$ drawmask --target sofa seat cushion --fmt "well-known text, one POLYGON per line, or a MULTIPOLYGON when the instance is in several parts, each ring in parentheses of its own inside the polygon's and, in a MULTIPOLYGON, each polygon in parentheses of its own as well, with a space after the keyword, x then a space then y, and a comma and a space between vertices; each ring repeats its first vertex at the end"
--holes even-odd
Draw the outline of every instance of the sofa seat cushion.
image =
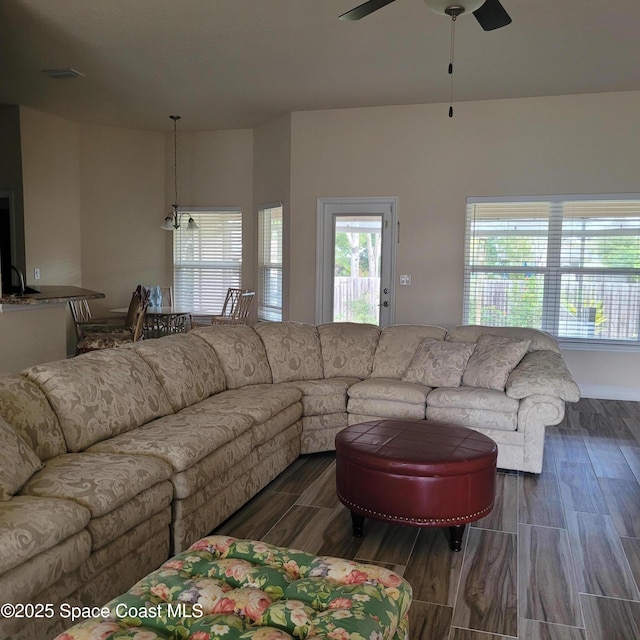
POLYGON ((92 519, 87 526, 92 539, 92 551, 100 549, 122 536, 139 524, 144 522, 164 509, 170 507, 173 497, 173 485, 167 480, 156 484, 140 493, 112 511, 102 516, 92 519))
POLYGON ((67 452, 66 444, 56 416, 42 390, 35 384, 23 376, 19 375, 1 375, 0 380, 0 416, 16 429, 40 459, 44 460, 67 452))
POLYGON ((250 431, 252 438, 252 447, 255 448, 270 440, 299 421, 302 416, 302 406, 300 402, 296 402, 275 415, 263 423, 254 425, 250 431))
POLYGON ((179 472, 189 468, 197 462, 251 427, 252 423, 251 418, 240 413, 220 415, 211 407, 198 413, 187 410, 161 418, 132 431, 99 443, 87 451, 96 453, 133 454, 148 457, 163 464, 168 464, 173 472, 179 472))
POLYGON ((347 402, 347 391, 354 383, 361 382, 359 378, 349 377, 345 378, 333 378, 321 380, 307 380, 287 383, 302 393, 303 416, 327 415, 346 412, 347 402))
POLYGON ((238 415, 249 417, 256 424, 264 423, 288 407, 300 401, 301 391, 285 383, 276 385, 266 384, 252 385, 238 389, 228 390, 211 397, 195 405, 184 410, 185 415, 197 414, 204 412, 223 416, 238 415))
POLYGON ((263 342, 253 329, 246 325, 214 325, 193 330, 193 335, 202 339, 212 346, 215 351, 225 376, 226 385, 227 389, 236 389, 242 386, 271 383, 273 379, 263 342))
MULTIPOLYGON (((165 540, 168 546, 169 530, 171 519, 171 507, 169 506, 159 512, 141 521, 124 535, 117 538, 99 549, 93 549, 89 558, 74 574, 67 577, 59 586, 60 588, 55 595, 50 592, 41 594, 40 598, 47 595, 50 599, 44 601, 54 601, 58 599, 67 597, 82 585, 92 581, 101 574, 100 579, 104 579, 109 573, 109 569, 115 566, 130 553, 139 553, 141 549, 146 549, 153 539, 159 536, 161 540, 165 540)), ((129 566, 126 573, 136 579, 137 568, 129 566)))
POLYGON ((492 435, 488 430, 498 430, 508 432, 516 432, 517 428, 517 413, 505 412, 477 409, 451 407, 447 408, 427 406, 426 413, 426 418, 438 422, 442 422, 455 424, 472 428, 483 429, 485 434, 492 435))
POLYGON ((488 389, 465 387, 457 387, 455 388, 440 388, 432 390, 427 397, 427 405, 435 407, 448 408, 452 407, 498 411, 513 413, 517 413, 519 406, 519 401, 509 397, 504 392, 488 389))
MULTIPOLYGON (((39 600, 38 595, 78 568, 90 558, 91 546, 91 538, 88 531, 82 530, 66 538, 57 544, 28 559, 20 565, 0 575, 0 589, 4 601, 25 603, 39 600)), ((4 622, 13 623, 24 624, 24 619, 14 618, 3 620, 0 616, 0 625, 4 622)), ((2 626, 0 626, 0 638, 6 638, 2 626)), ((25 637, 19 633, 8 638, 20 638, 25 637)))
POLYGON ((374 356, 381 330, 377 326, 366 324, 343 322, 321 324, 317 328, 320 339, 324 374, 324 378, 349 377, 356 377, 362 379, 369 378, 372 370, 374 356))
POLYGON ((79 454, 67 454, 50 459, 45 463, 44 468, 33 476, 22 489, 22 495, 26 495, 71 500, 88 509, 94 519, 110 512, 159 482, 169 479, 172 470, 169 465, 155 457, 84 452, 79 454))
POLYGON ((348 422, 348 415, 346 411, 339 413, 325 414, 321 415, 303 416, 302 420, 303 436, 306 432, 313 431, 322 432, 347 426, 348 422))
POLYGON ((74 358, 35 366, 22 373, 43 389, 57 416, 70 452, 81 451, 95 443, 138 427, 158 417, 173 413, 172 407, 154 373, 142 358, 131 349, 114 349, 88 353, 74 358))
POLYGON ((404 383, 396 379, 384 378, 373 378, 356 383, 347 390, 349 395, 348 408, 349 414, 370 415, 388 418, 406 418, 425 419, 426 396, 432 389, 423 385, 411 383, 404 383))
POLYGON ((265 347, 274 383, 302 380, 311 380, 323 378, 322 356, 320 342, 316 326, 297 322, 285 321, 287 322, 263 322, 255 325, 254 329, 261 339, 265 347))
POLYGON ((395 401, 412 404, 425 405, 427 396, 432 388, 421 384, 404 382, 395 379, 383 378, 373 378, 368 380, 364 380, 353 385, 349 388, 348 393, 350 399, 361 399, 365 400, 372 399, 380 400, 395 401))
POLYGON ((88 509, 72 501, 26 496, 15 496, 11 501, 0 503, 0 574, 1 574, 67 539, 85 528, 90 519, 91 515, 88 509))
POLYGON ((437 421, 450 422, 464 426, 479 428, 490 428, 514 432, 517 428, 517 418, 519 406, 519 401, 509 398, 504 392, 488 389, 465 387, 456 388, 441 388, 431 391, 427 398, 426 418, 437 421))
POLYGON ((391 325, 383 328, 375 353, 371 378, 390 378, 401 379, 405 374, 414 355, 416 350, 423 340, 427 339, 444 340, 447 332, 445 328, 429 325, 391 325))
POLYGON ((379 418, 393 418, 424 419, 425 415, 425 404, 416 404, 395 400, 350 398, 348 404, 348 411, 350 415, 354 414, 371 416, 375 416, 379 418))
POLYGON ((191 333, 170 335, 156 340, 144 340, 137 343, 132 347, 150 366, 165 391, 174 411, 178 411, 225 389, 225 377, 215 352, 209 344, 191 333))
POLYGON ((174 474, 171 479, 174 489, 174 500, 183 500, 205 488, 224 487, 232 480, 237 470, 242 469, 252 452, 252 433, 246 431, 220 447, 184 471, 174 474))

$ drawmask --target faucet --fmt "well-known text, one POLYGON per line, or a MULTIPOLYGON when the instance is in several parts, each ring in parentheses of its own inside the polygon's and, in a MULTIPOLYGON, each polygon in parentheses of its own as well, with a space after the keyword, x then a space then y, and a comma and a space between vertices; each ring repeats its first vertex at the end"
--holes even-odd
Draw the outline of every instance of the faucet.
POLYGON ((16 272, 19 278, 20 286, 20 295, 24 295, 25 293, 25 280, 24 275, 21 270, 17 267, 13 265, 9 265, 11 270, 16 272))

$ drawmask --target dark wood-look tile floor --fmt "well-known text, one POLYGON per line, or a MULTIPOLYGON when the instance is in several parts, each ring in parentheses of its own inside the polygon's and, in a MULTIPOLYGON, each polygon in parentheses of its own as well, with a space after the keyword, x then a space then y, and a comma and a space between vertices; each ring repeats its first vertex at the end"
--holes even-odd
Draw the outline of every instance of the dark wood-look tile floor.
POLYGON ((280 546, 290 546, 317 554, 338 556, 388 566, 405 577, 413 587, 414 599, 410 613, 410 640, 640 640, 640 403, 605 400, 584 399, 567 407, 563 423, 547 429, 543 474, 500 473, 495 511, 466 529, 461 553, 451 553, 443 530, 393 526, 367 520, 363 539, 352 538, 349 512, 335 498, 334 453, 303 456, 214 532, 245 538, 261 539, 280 546))

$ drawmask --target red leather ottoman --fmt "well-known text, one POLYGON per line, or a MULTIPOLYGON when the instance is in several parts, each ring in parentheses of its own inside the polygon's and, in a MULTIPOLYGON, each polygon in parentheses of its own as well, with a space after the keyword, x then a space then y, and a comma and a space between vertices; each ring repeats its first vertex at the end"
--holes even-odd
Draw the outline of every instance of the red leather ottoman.
POLYGON ((460 551, 465 524, 482 518, 492 510, 495 492, 497 444, 487 436, 466 427, 423 420, 392 419, 367 422, 347 427, 336 435, 336 481, 338 498, 351 511, 354 536, 362 536, 365 517, 398 524, 425 527, 449 527, 451 550, 460 551))

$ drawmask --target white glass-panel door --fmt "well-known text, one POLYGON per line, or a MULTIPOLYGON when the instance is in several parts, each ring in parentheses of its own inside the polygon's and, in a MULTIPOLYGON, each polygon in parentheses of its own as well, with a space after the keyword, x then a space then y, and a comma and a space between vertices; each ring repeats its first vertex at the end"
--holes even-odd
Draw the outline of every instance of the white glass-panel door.
POLYGON ((317 318, 319 322, 350 322, 367 323, 385 326, 394 322, 394 293, 392 285, 394 280, 396 229, 395 199, 370 199, 320 199, 318 207, 319 216, 318 223, 318 273, 317 318))

